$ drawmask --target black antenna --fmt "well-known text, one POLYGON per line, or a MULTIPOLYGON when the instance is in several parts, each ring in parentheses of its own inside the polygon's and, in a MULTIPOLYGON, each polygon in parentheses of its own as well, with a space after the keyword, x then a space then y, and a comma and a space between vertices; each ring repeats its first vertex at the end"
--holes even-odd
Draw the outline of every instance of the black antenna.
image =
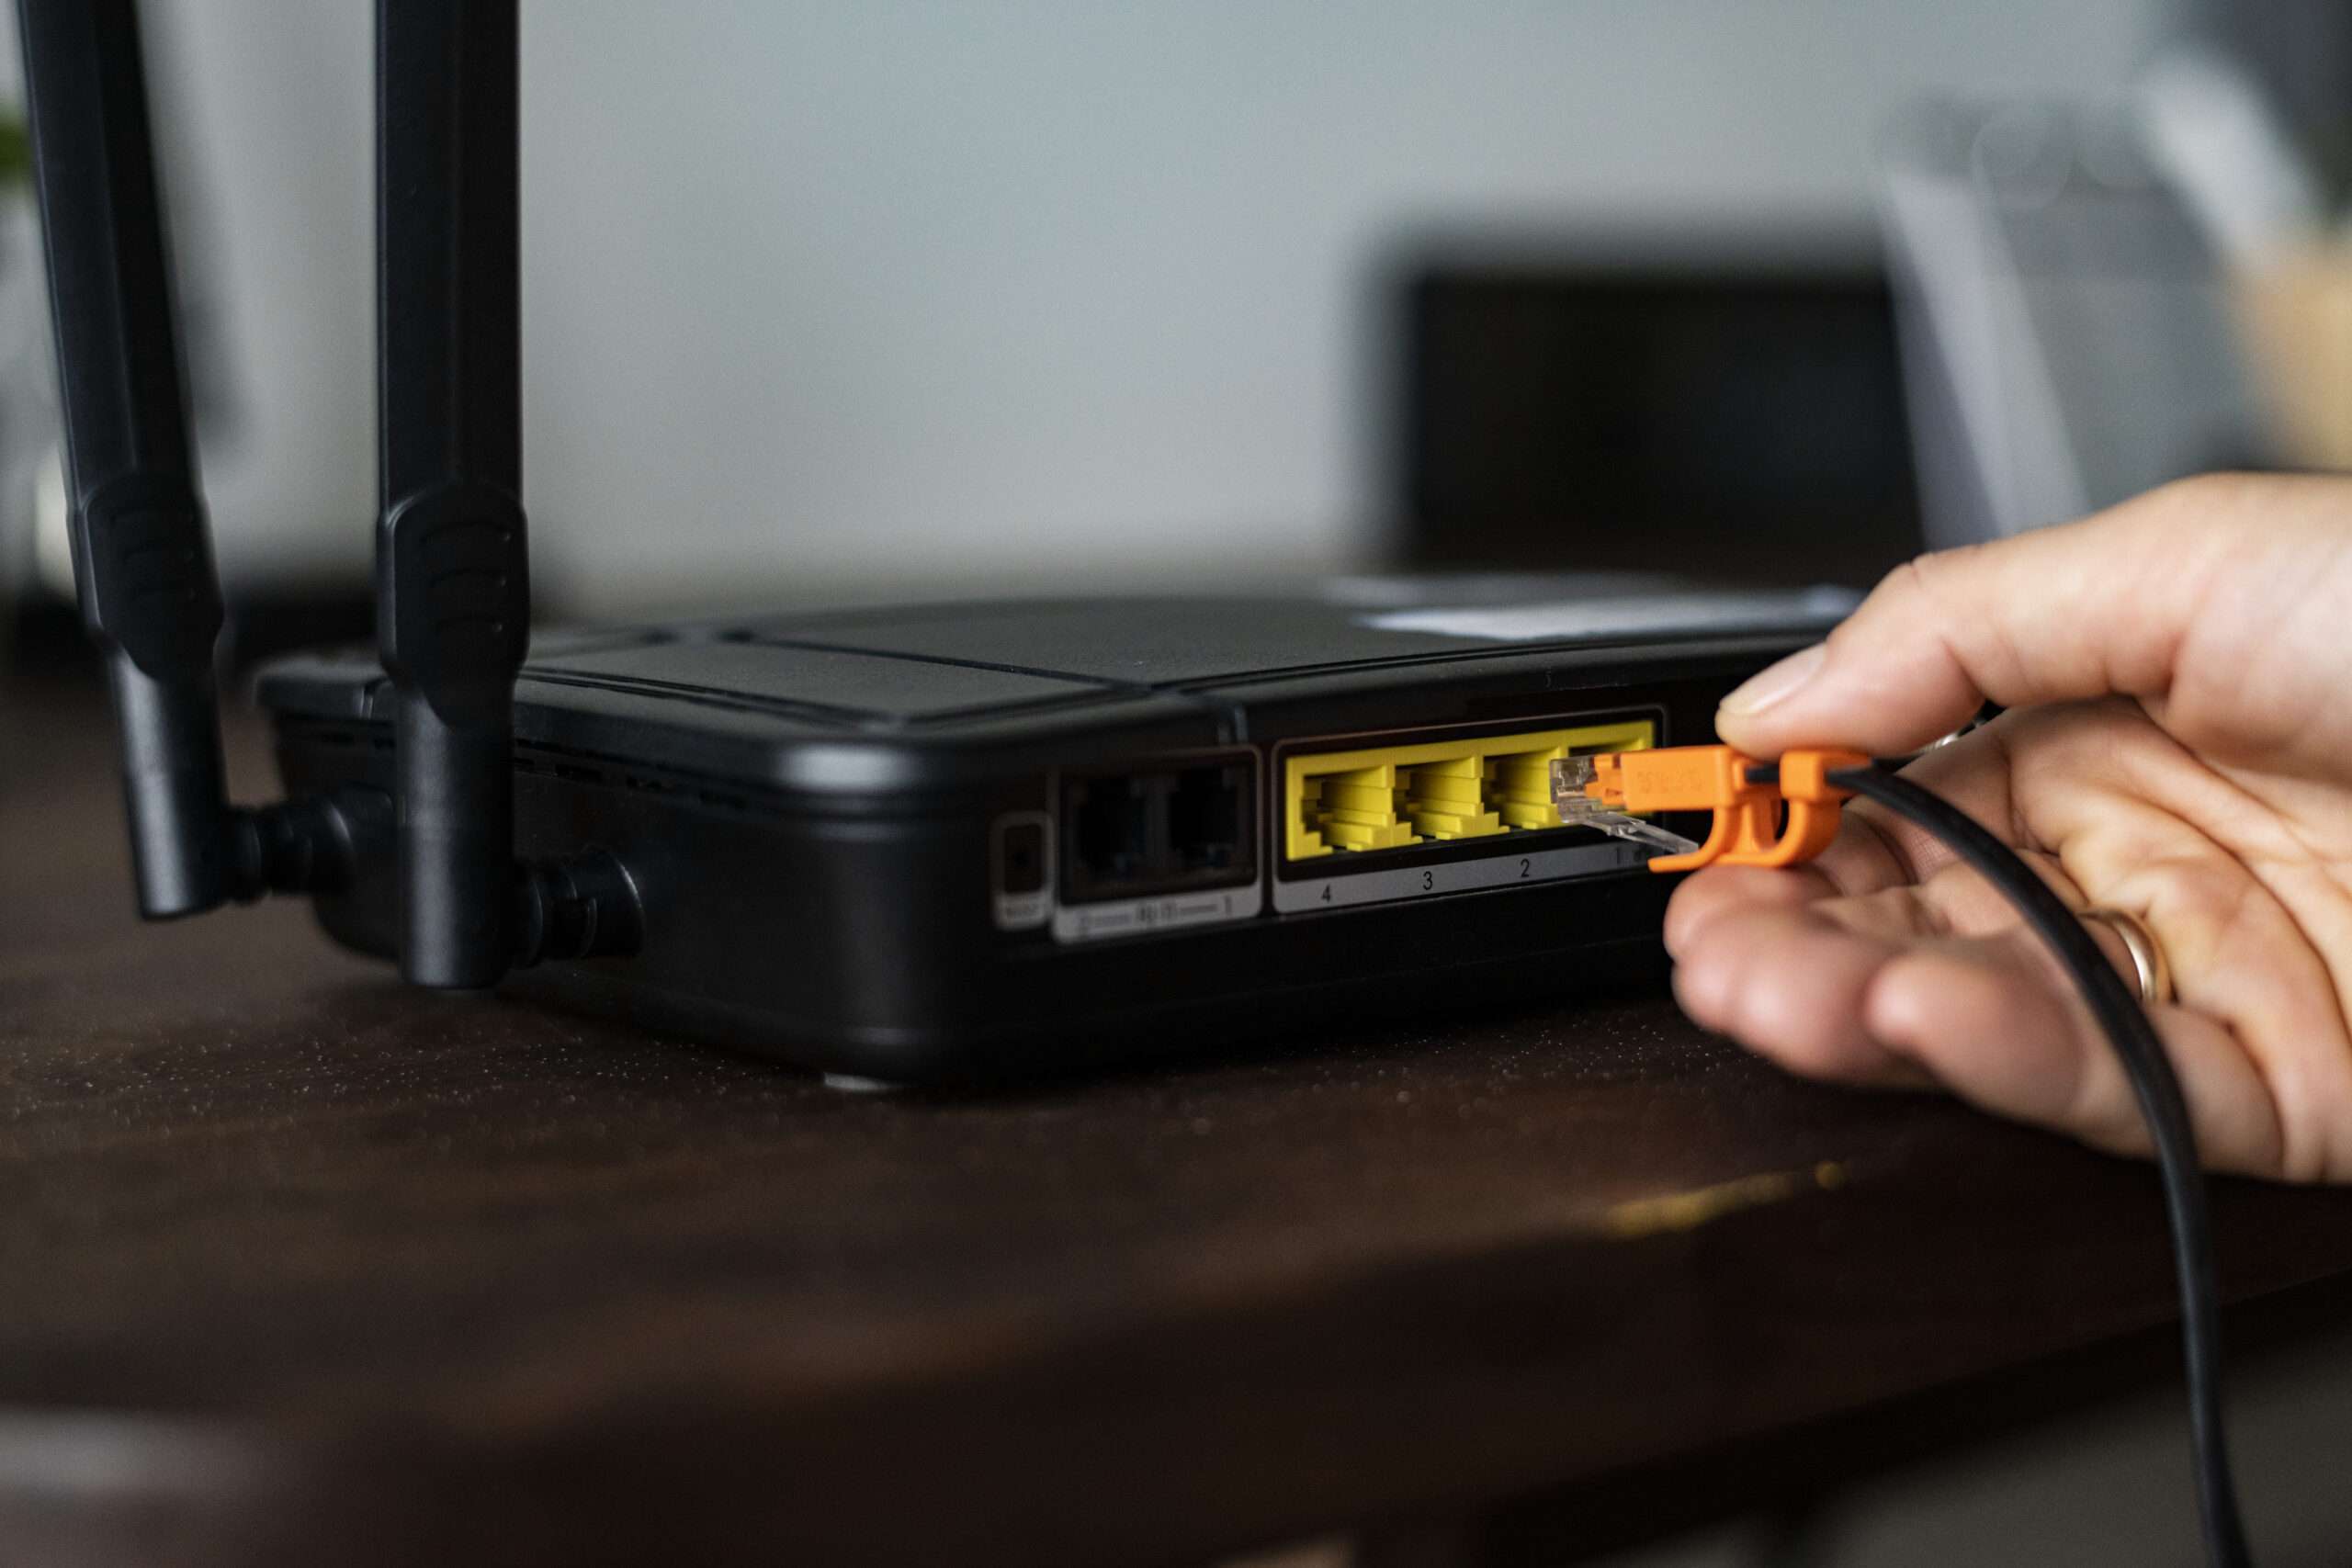
POLYGON ((49 266, 65 435, 66 483, 78 589, 85 625, 104 652, 119 726, 140 908, 151 919, 189 915, 275 888, 321 886, 347 871, 344 829, 323 805, 242 812, 227 805, 212 659, 224 617, 191 450, 136 17, 130 0, 21 0, 20 19, 35 173, 49 266))
POLYGON ((414 983, 446 988, 487 986, 503 975, 515 951, 512 778, 512 689, 526 647, 529 610, 526 526, 521 497, 518 216, 517 25, 514 0, 380 0, 378 17, 378 156, 381 506, 378 549, 379 644, 398 692, 399 842, 403 973, 414 983))
MULTIPOLYGON (((643 937, 637 889, 618 860, 593 847, 560 861, 518 865, 513 855, 512 691, 526 641, 529 604, 520 485, 515 5, 513 0, 381 0, 379 39, 382 515, 379 531, 379 641, 399 695, 397 818, 404 971, 430 987, 486 987, 515 964, 633 953, 643 937)), ((27 86, 56 327, 77 581, 86 626, 105 652, 121 734, 141 909, 151 919, 190 914, 271 891, 329 891, 351 885, 357 861, 380 856, 385 793, 354 783, 324 797, 248 810, 227 804, 212 660, 224 614, 196 482, 133 0, 19 0, 27 86)))
POLYGON ((142 914, 159 919, 204 911, 230 897, 229 818, 211 663, 223 616, 191 453, 153 161, 136 20, 128 0, 24 0, 20 15, 35 174, 49 258, 65 435, 65 474, 77 581, 85 626, 104 649, 120 734, 138 891, 142 914))

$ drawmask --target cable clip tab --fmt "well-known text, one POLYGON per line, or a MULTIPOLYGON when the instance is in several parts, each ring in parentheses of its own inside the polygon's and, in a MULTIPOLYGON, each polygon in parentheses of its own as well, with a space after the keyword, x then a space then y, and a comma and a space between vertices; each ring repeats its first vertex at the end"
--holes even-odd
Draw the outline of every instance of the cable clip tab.
POLYGON ((1724 744, 1600 753, 1561 759, 1552 765, 1555 801, 1563 821, 1617 831, 1615 824, 1657 812, 1713 810, 1713 825, 1705 842, 1648 861, 1653 872, 1680 872, 1716 863, 1780 868, 1810 860, 1829 846, 1838 832, 1840 803, 1854 792, 1829 783, 1832 772, 1871 765, 1861 753, 1819 749, 1792 750, 1776 763, 1758 762, 1724 744))

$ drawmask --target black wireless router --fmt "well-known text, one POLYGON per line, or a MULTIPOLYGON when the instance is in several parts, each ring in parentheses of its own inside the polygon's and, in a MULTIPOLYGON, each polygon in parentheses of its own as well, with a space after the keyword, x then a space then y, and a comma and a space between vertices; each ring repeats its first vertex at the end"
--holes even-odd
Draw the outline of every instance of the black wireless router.
POLYGON ((1657 975, 1665 879, 1645 874, 1644 846, 1562 823, 1550 804, 1553 758, 1708 739, 1714 703, 1733 682, 1824 631, 1848 605, 1842 594, 1708 592, 1665 579, 1341 584, 1305 597, 972 604, 528 637, 529 600, 520 462, 515 9, 512 0, 381 0, 378 59, 381 515, 378 553, 379 657, 298 657, 264 673, 288 800, 254 810, 226 803, 211 663, 223 615, 190 453, 132 0, 21 0, 28 96, 59 344, 76 569, 85 624, 105 652, 121 736, 141 911, 169 919, 275 892, 309 894, 328 932, 432 987, 511 987, 850 1075, 904 1081, 1114 1062, 1346 1010, 1464 1005, 1513 993, 1657 975))

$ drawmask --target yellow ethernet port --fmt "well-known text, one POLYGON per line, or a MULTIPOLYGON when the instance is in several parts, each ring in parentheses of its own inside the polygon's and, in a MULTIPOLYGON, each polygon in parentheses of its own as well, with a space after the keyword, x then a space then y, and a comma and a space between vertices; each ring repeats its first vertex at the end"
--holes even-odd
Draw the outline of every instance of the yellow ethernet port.
POLYGON ((1289 756, 1283 765, 1285 860, 1299 861, 1334 853, 1398 848, 1430 840, 1449 840, 1563 826, 1551 799, 1550 763, 1567 755, 1648 749, 1656 743, 1656 721, 1645 718, 1502 735, 1289 756))

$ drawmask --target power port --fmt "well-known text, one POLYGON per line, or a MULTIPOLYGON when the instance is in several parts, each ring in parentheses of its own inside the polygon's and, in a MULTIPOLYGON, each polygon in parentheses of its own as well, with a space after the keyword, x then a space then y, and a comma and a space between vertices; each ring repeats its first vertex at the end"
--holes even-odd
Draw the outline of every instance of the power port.
POLYGON ((1047 879, 1046 840, 1042 819, 1015 820, 1000 826, 998 844, 998 892, 1021 897, 1044 892, 1047 879))

